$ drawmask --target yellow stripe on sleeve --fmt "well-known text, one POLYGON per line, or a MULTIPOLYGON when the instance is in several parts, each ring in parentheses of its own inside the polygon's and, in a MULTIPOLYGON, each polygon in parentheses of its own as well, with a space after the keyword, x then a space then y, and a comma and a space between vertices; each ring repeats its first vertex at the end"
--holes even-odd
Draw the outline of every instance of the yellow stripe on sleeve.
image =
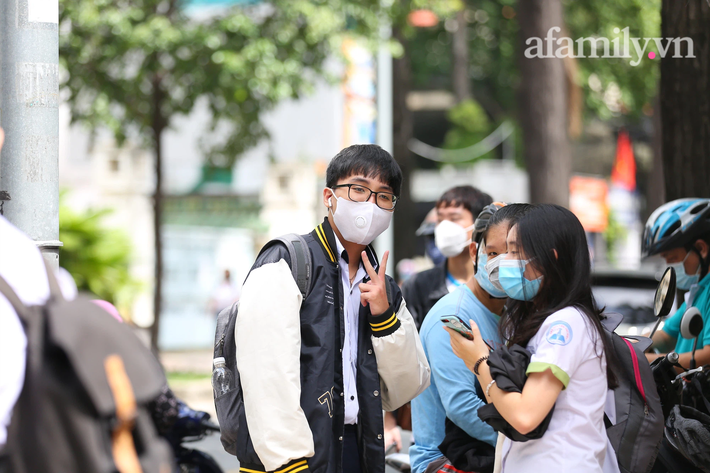
POLYGON ((375 324, 371 324, 371 325, 373 328, 377 327, 381 327, 388 324, 391 324, 394 318, 396 322, 396 314, 393 313, 393 314, 389 319, 384 322, 375 324))
POLYGON ((276 470, 275 473, 295 473, 296 471, 300 471, 308 468, 307 461, 308 460, 303 460, 301 461, 296 463, 288 467, 281 470, 276 470), (298 466, 302 467, 294 470, 294 468, 300 467, 298 466))
POLYGON ((395 318, 395 320, 390 324, 384 327, 378 328, 376 328, 372 327, 372 330, 375 331, 383 331, 388 329, 395 325, 398 321, 399 320, 395 318))

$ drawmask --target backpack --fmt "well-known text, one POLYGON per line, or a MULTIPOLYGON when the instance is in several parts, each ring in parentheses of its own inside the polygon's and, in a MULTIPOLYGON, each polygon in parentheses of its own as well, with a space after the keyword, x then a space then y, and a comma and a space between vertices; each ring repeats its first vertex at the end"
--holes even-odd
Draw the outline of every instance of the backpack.
POLYGON ((172 466, 172 453, 168 444, 158 437, 146 404, 157 396, 166 380, 159 364, 152 354, 126 325, 119 322, 87 298, 79 297, 71 302, 64 300, 52 270, 47 267, 51 296, 43 306, 25 306, 6 281, 0 276, 0 291, 15 309, 27 335, 25 382, 11 417, 5 453, 12 473, 170 473, 172 466))
MULTIPOLYGON (((238 451, 244 452, 249 441, 245 428, 240 434, 240 426, 246 426, 246 419, 243 404, 243 397, 236 357, 235 328, 239 304, 238 302, 223 310, 218 314, 215 338, 214 357, 225 357, 226 365, 234 374, 234 385, 233 389, 214 399, 216 411, 221 431, 221 441, 225 451, 236 456, 238 451)), ((281 244, 286 245, 291 261, 291 271, 305 302, 310 290, 312 269, 311 255, 307 244, 302 236, 295 234, 288 234, 270 241, 262 248, 259 255, 276 245, 281 244)))
POLYGON ((664 421, 660 400, 650 366, 643 352, 650 346, 650 339, 643 337, 622 337, 613 332, 622 320, 621 314, 604 314, 608 316, 602 322, 610 341, 619 364, 617 374, 619 386, 613 391, 616 416, 614 425, 605 413, 604 419, 607 435, 616 453, 618 463, 621 473, 648 473, 654 464, 663 435, 664 421), (637 343, 632 343, 629 339, 635 339, 637 343))

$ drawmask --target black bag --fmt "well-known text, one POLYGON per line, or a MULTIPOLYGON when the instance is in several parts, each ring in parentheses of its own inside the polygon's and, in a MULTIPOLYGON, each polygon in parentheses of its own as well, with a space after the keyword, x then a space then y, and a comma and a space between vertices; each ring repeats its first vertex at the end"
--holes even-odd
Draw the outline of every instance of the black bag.
POLYGON ((645 349, 651 344, 647 337, 622 337, 613 332, 622 319, 621 314, 609 313, 602 322, 619 364, 619 370, 616 374, 619 385, 614 391, 614 401, 617 421, 613 425, 605 413, 605 422, 607 435, 616 453, 618 463, 621 473, 648 473, 653 467, 663 435, 664 419, 659 396, 653 374, 644 354, 645 349), (637 343, 632 343, 629 339, 636 339, 637 343))
MULTIPOLYGON (((246 426, 246 420, 243 402, 243 397, 236 357, 235 328, 239 304, 238 302, 223 310, 218 314, 215 338, 214 357, 224 357, 227 365, 234 375, 234 388, 214 399, 216 411, 220 426, 222 444, 226 452, 236 456, 238 451, 243 452, 250 450, 246 447, 251 441, 246 433, 247 428, 240 431, 240 426, 246 426)), ((305 301, 310 291, 312 261, 309 248, 302 236, 295 234, 289 234, 270 241, 260 250, 260 255, 270 248, 277 244, 284 244, 288 250, 291 261, 291 268, 293 276, 305 301)), ((258 459, 238 458, 243 463, 258 463, 258 459)))
POLYGON ((25 328, 28 343, 24 386, 13 411, 5 453, 12 473, 128 473, 140 471, 144 473, 170 473, 172 462, 172 453, 168 444, 158 437, 146 404, 158 395, 166 380, 157 360, 126 325, 120 323, 90 300, 80 297, 72 301, 64 300, 51 270, 47 268, 51 291, 50 299, 42 306, 25 306, 6 281, 0 277, 0 291, 13 306, 25 328))
MULTIPOLYGON (((521 393, 527 379, 526 370, 530 362, 531 354, 528 350, 516 344, 511 347, 501 347, 491 352, 487 362, 490 368, 491 377, 495 380, 498 388, 504 391, 521 393)), ((479 408, 478 413, 479 418, 490 425, 494 430, 501 432, 513 441, 524 442, 541 438, 547 430, 555 408, 554 404, 550 411, 539 425, 532 431, 524 435, 520 433, 509 424, 499 413, 493 404, 487 404, 479 408)))
POLYGON ((438 448, 442 453, 456 469, 463 472, 492 473, 494 469, 495 457, 495 448, 484 441, 471 437, 463 430, 447 417, 445 421, 445 437, 438 448))

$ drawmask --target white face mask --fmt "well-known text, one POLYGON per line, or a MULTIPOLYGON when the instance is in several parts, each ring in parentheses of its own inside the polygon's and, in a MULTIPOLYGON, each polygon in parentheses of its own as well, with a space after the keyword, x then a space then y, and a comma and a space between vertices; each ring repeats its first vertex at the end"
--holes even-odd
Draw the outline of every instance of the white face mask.
POLYGON ((488 278, 493 286, 500 291, 504 291, 499 281, 499 269, 501 261, 505 258, 506 254, 499 254, 499 255, 487 261, 485 266, 485 270, 488 274, 488 278))
MULTIPOLYGON (((335 225, 344 239, 349 242, 361 245, 368 245, 378 236, 389 227, 392 217, 393 212, 384 210, 379 207, 375 204, 370 202, 354 202, 348 199, 337 197, 337 208, 335 212, 332 212, 332 206, 329 210, 332 214, 335 225)), ((328 202, 332 202, 329 197, 328 202)))
POLYGON ((438 224, 435 230, 435 244, 442 254, 448 258, 457 256, 471 243, 467 232, 474 228, 475 225, 465 228, 451 221, 445 220, 438 224))

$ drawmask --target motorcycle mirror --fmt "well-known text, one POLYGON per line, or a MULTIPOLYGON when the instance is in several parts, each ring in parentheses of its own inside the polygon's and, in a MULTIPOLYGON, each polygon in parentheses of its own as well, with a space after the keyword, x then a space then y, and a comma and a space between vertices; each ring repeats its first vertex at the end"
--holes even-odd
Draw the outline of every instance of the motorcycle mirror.
POLYGON ((663 274, 655 293, 654 300, 654 315, 659 318, 667 316, 669 314, 672 307, 675 296, 676 286, 676 276, 674 268, 668 267, 663 274))
POLYGON ((691 307, 683 315, 680 326, 680 332, 684 339, 694 339, 693 349, 691 354, 690 369, 696 369, 695 353, 697 346, 698 338, 703 329, 703 325, 704 325, 702 316, 699 310, 695 307, 691 307))
POLYGON ((690 339, 698 337, 702 331, 704 323, 700 311, 695 307, 691 307, 683 315, 680 326, 680 332, 683 338, 690 339))
POLYGON ((668 267, 665 271, 657 287, 654 298, 654 315, 658 319, 649 337, 652 338, 656 331, 661 321, 661 319, 669 314, 674 302, 676 289, 676 276, 675 271, 672 267, 668 267))

